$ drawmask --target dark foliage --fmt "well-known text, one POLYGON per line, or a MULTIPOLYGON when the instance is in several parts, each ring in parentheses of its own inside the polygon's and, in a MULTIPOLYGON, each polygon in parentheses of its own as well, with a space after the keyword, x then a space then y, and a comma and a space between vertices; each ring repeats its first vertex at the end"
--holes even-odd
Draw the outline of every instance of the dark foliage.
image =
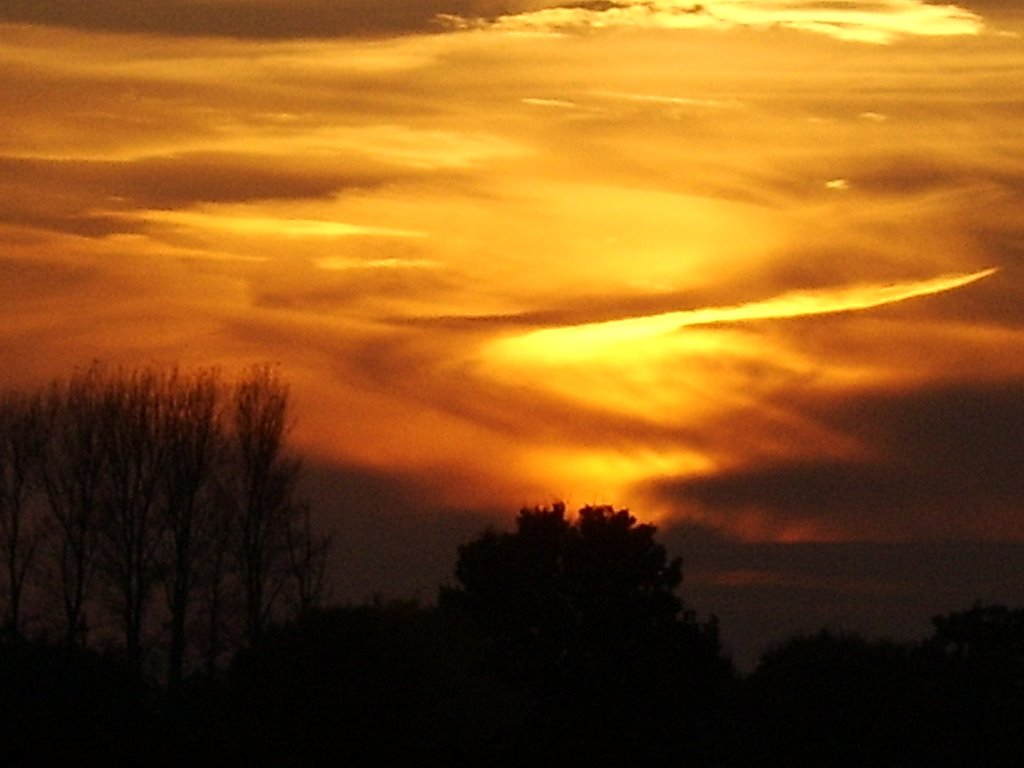
POLYGON ((741 764, 764 766, 885 766, 914 765, 913 748, 917 746, 919 725, 915 721, 913 668, 908 649, 885 641, 868 641, 855 635, 839 635, 824 631, 815 635, 796 638, 766 654, 744 686, 741 705, 743 720, 739 732, 746 736, 736 744, 741 751, 741 764))
POLYGON ((933 618, 934 634, 922 647, 919 653, 922 664, 928 673, 926 681, 927 712, 937 732, 932 742, 942 758, 963 765, 1018 766, 1024 758, 1024 609, 1010 609, 1004 606, 979 606, 933 618))
POLYGON ((699 624, 674 592, 681 580, 681 560, 669 560, 663 547, 654 541, 655 527, 639 524, 628 512, 607 507, 586 507, 573 522, 566 518, 563 505, 520 512, 514 533, 489 532, 460 548, 456 574, 460 586, 442 589, 439 603, 446 614, 461 620, 502 649, 502 670, 509 678, 523 681, 532 695, 537 720, 543 725, 534 734, 534 746, 550 758, 615 760, 619 764, 646 764, 671 757, 707 763, 715 752, 724 694, 731 677, 731 666, 721 657, 716 624, 699 624))
POLYGON ((456 586, 442 588, 438 608, 400 602, 304 611, 290 622, 270 624, 218 675, 196 674, 159 689, 146 687, 123 652, 108 657, 83 647, 12 639, 0 643, 0 765, 89 764, 168 767, 208 764, 271 766, 458 764, 521 765, 788 767, 1018 766, 1024 751, 1024 609, 980 605, 933 619, 933 635, 914 645, 826 631, 794 638, 766 653, 753 673, 739 680, 721 654, 715 621, 700 623, 677 596, 683 570, 654 539, 655 529, 612 507, 587 507, 572 521, 558 507, 522 511, 512 532, 487 532, 459 548, 456 586))
POLYGON ((158 764, 160 730, 149 694, 121 662, 105 658, 92 651, 67 646, 53 647, 41 643, 14 642, 0 644, 0 764, 7 766, 90 764, 114 766, 158 764))
POLYGON ((1024 752, 1024 611, 976 606, 971 610, 934 618, 935 634, 918 645, 905 645, 824 631, 812 636, 798 637, 764 655, 756 671, 744 682, 737 721, 735 763, 751 766, 1017 766, 1024 752))
POLYGON ((444 621, 435 610, 405 603, 334 609, 310 613, 295 622, 270 629, 257 645, 239 654, 226 681, 225 708, 231 715, 227 757, 248 765, 363 765, 410 764, 414 761, 496 760, 517 758, 515 750, 527 740, 523 701, 517 687, 497 678, 490 648, 444 621))

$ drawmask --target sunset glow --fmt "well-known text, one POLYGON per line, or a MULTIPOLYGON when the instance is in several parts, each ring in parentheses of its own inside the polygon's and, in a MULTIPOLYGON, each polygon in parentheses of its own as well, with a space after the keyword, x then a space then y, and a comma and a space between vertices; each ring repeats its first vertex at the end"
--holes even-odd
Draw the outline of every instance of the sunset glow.
POLYGON ((716 307, 664 313, 652 316, 587 324, 573 327, 544 329, 511 340, 504 345, 509 354, 558 361, 567 361, 582 357, 619 359, 622 354, 629 355, 631 349, 627 345, 660 337, 687 327, 761 320, 780 319, 863 310, 955 289, 992 274, 996 270, 985 270, 970 275, 944 277, 903 285, 857 286, 831 291, 795 292, 764 301, 729 307, 716 307))
POLYGON ((714 0, 702 3, 692 3, 684 0, 619 0, 617 2, 572 4, 505 16, 498 19, 495 26, 507 30, 560 32, 583 28, 601 29, 616 28, 704 29, 767 28, 774 26, 827 35, 842 40, 872 43, 889 43, 901 36, 921 35, 926 36, 969 35, 981 32, 983 20, 977 14, 953 5, 931 5, 919 0, 887 0, 870 3, 853 0, 825 3, 808 0, 792 0, 785 2, 758 0, 714 0))
MULTIPOLYGON (((1024 423, 1024 22, 1012 2, 754 0, 562 2, 555 0, 380 0, 369 12, 365 2, 100 1, 4 4, 0 11, 0 375, 5 386, 37 385, 95 359, 236 368, 258 361, 278 362, 295 398, 294 442, 309 464, 347 489, 351 515, 385 515, 401 507, 438 521, 457 511, 485 525, 499 511, 564 499, 570 506, 598 502, 627 506, 665 528, 691 526, 741 542, 1024 541, 1021 427, 1024 423)), ((740 563, 705 579, 712 586, 761 584, 766 577, 740 563)))

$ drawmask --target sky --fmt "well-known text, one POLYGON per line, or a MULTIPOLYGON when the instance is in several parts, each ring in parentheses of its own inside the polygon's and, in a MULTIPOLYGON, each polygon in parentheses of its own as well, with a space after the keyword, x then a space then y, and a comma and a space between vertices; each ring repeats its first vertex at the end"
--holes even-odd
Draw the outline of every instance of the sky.
POLYGON ((742 663, 785 636, 823 626, 897 637, 922 636, 931 615, 983 602, 1024 602, 1024 199, 1024 9, 1010 0, 927 3, 920 0, 341 0, 1 0, 0 5, 0 387, 35 386, 90 362, 242 368, 254 362, 277 362, 293 393, 293 445, 306 463, 306 491, 337 538, 335 591, 340 599, 409 595, 429 603, 453 571, 456 547, 489 525, 508 527, 522 506, 612 504, 658 526, 660 540, 684 558, 683 597, 702 614, 718 614, 726 644, 742 663))

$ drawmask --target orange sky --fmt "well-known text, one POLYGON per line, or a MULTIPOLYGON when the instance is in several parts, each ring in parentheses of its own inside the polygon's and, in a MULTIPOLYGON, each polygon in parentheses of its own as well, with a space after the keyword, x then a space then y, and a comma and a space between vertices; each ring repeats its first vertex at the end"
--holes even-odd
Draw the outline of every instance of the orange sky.
MULTIPOLYGON (((554 0, 156 0, 11 1, 0 12, 0 384, 41 382, 90 360, 235 366, 277 360, 294 388, 297 446, 356 516, 463 510, 471 521, 558 499, 624 505, 670 532, 688 530, 737 546, 1024 542, 1024 300, 1024 48, 1022 15, 1013 2, 739 0, 558 2, 554 0)), ((765 583, 780 565, 695 568, 696 584, 765 583)), ((348 573, 361 589, 379 586, 357 572, 357 552, 348 573)))

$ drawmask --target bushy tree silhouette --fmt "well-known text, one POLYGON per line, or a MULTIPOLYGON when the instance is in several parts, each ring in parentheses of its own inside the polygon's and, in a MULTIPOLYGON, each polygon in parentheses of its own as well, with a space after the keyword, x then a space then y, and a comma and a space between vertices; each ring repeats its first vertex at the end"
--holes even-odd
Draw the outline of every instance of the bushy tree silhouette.
POLYGON ((664 548, 654 540, 655 526, 639 523, 628 511, 606 506, 584 507, 573 521, 566 518, 564 504, 549 508, 523 509, 518 516, 514 533, 490 530, 459 548, 456 570, 457 586, 442 588, 439 605, 502 644, 509 674, 527 682, 548 732, 537 734, 539 745, 568 759, 615 758, 624 763, 641 764, 664 755, 707 756, 713 742, 712 725, 722 688, 730 676, 731 666, 721 657, 716 623, 700 624, 675 593, 682 579, 680 558, 669 559, 664 548))
POLYGON ((921 645, 919 655, 923 668, 927 670, 926 685, 929 718, 936 732, 931 741, 941 753, 940 757, 963 765, 1018 766, 1024 757, 1024 610, 978 603, 969 609, 933 617, 934 634, 921 645))
POLYGON ((1024 749, 1024 611, 978 605, 971 609, 933 618, 934 635, 914 645, 823 630, 815 634, 795 637, 764 654, 756 670, 743 682, 734 764, 752 766, 899 766, 922 765, 957 766, 1019 766, 1024 749))
POLYGON ((882 640, 868 640, 857 635, 823 630, 815 634, 795 637, 765 653, 753 674, 745 681, 741 708, 744 714, 740 734, 734 745, 741 755, 738 764, 753 766, 894 766, 914 764, 915 753, 921 744, 920 713, 916 711, 917 679, 908 647, 882 640))

